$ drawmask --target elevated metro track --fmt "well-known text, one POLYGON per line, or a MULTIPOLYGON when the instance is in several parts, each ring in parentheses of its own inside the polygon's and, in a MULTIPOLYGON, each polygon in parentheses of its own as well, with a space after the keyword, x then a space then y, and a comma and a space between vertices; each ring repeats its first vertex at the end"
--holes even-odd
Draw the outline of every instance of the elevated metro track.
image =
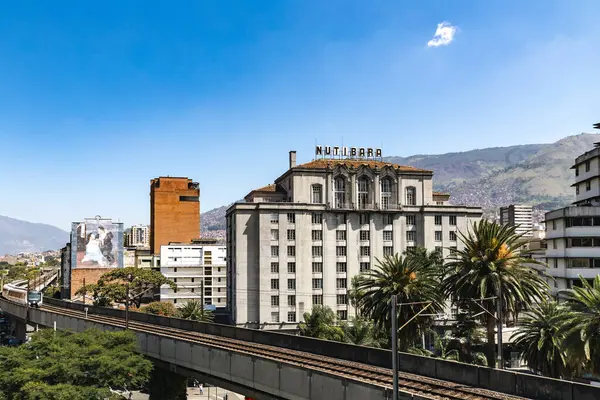
MULTIPOLYGON (((345 378, 380 386, 391 389, 392 385, 392 371, 388 369, 297 351, 239 340, 221 337, 151 324, 129 321, 129 329, 136 331, 151 333, 201 344, 208 346, 250 355, 321 371, 345 378)), ((457 384, 401 372, 399 384, 401 390, 429 399, 442 400, 522 400, 522 398, 482 389, 470 388, 457 384)), ((87 319, 118 327, 125 328, 125 323, 122 318, 88 315, 87 319)), ((43 306, 42 309, 61 314, 86 318, 84 313, 53 306, 43 306)))
MULTIPOLYGON (((321 399, 326 400, 391 399, 392 376, 390 351, 277 333, 130 312, 129 328, 137 334, 143 353, 182 370, 186 369, 240 384, 258 399, 321 399)), ((438 400, 463 399, 467 400, 500 399, 515 400, 520 399, 585 400, 600 399, 600 389, 587 385, 436 359, 400 353, 399 359, 401 399, 419 399, 438 400)), ((125 329, 124 310, 99 307, 87 307, 89 311, 86 317, 83 304, 51 299, 40 309, 31 309, 0 299, 0 306, 17 317, 47 326, 58 322, 58 328, 80 331, 92 327, 110 330, 125 329)))

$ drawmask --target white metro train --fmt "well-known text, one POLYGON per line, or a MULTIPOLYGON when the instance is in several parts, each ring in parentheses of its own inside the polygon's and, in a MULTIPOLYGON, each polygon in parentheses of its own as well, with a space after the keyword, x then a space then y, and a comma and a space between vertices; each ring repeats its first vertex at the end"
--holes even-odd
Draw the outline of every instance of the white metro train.
POLYGON ((2 289, 2 296, 7 299, 18 303, 27 304, 33 307, 40 307, 43 303, 43 295, 41 291, 36 291, 30 290, 28 293, 27 288, 18 285, 25 283, 26 282, 15 282, 10 284, 5 284, 2 289))

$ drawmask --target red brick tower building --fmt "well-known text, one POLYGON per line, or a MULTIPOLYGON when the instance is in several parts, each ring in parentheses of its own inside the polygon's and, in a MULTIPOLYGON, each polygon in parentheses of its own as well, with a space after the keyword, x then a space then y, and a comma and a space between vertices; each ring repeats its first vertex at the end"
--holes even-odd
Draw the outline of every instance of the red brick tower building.
POLYGON ((200 193, 199 184, 185 177, 161 177, 150 180, 150 219, 151 223, 150 234, 150 243, 151 253, 156 255, 160 254, 160 245, 166 245, 170 242, 179 242, 188 243, 200 237, 200 193))

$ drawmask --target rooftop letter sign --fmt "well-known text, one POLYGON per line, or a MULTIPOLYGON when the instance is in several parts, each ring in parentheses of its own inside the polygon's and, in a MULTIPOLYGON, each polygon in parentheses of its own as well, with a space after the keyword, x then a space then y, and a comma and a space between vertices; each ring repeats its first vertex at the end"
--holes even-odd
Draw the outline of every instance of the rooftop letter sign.
POLYGON ((375 148, 363 148, 351 147, 329 146, 316 146, 315 155, 322 158, 369 158, 373 159, 382 157, 382 153, 381 149, 375 148))

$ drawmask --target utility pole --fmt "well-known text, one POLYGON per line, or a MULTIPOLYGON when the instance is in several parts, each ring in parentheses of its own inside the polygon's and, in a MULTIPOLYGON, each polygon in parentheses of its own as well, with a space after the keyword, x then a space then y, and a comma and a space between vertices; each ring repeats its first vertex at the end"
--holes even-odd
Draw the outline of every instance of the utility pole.
POLYGON ((125 307, 125 320, 126 318, 125 325, 125 329, 128 330, 129 320, 129 282, 127 282, 126 285, 125 307))
POLYGON ((203 320, 204 318, 204 278, 203 276, 201 283, 201 313, 203 320))
POLYGON ((502 346, 503 312, 503 307, 502 286, 502 282, 500 282, 498 295, 497 302, 497 331, 498 339, 497 337, 498 351, 498 369, 504 369, 503 354, 502 346))
POLYGON ((397 296, 392 294, 391 303, 391 311, 392 333, 392 358, 393 380, 393 400, 398 400, 398 362, 397 341, 398 341, 397 334, 398 336, 397 327, 397 314, 396 310, 397 304, 397 296))

